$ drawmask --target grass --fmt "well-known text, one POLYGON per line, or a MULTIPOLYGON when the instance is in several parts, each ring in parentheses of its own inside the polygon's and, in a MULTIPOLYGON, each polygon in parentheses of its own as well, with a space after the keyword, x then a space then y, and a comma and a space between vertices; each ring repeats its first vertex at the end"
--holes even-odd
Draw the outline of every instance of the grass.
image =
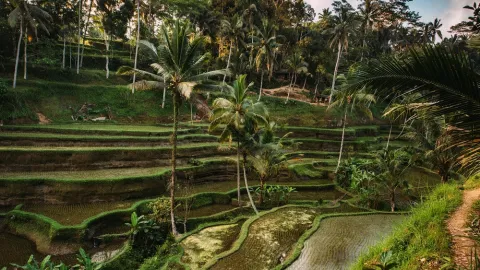
POLYGON ((91 124, 79 123, 75 124, 67 124, 35 125, 19 125, 5 126, 6 129, 20 129, 45 131, 52 130, 73 130, 81 132, 84 131, 99 131, 134 132, 150 132, 155 133, 160 132, 171 132, 173 128, 161 126, 139 125, 115 125, 102 123, 100 124, 89 123, 91 124))
MULTIPOLYGON (((0 138, 6 140, 38 140, 61 141, 129 141, 141 141, 169 141, 171 137, 167 136, 127 136, 105 135, 87 135, 65 134, 39 133, 31 133, 9 132, 0 132, 0 138)), ((212 135, 206 134, 187 134, 185 135, 178 135, 178 140, 182 140, 207 139, 215 140, 218 138, 212 135)))
POLYGON ((470 177, 466 180, 464 184, 464 188, 469 190, 478 188, 479 186, 480 188, 480 174, 478 174, 470 177))
POLYGON ((439 185, 430 195, 427 200, 412 210, 412 214, 396 228, 394 232, 385 241, 371 248, 369 252, 360 257, 352 269, 364 269, 364 267, 379 262, 380 254, 385 251, 392 251, 394 260, 398 265, 398 269, 424 269, 425 265, 422 266, 422 258, 427 262, 432 261, 442 261, 443 258, 450 256, 450 238, 445 227, 445 221, 448 217, 450 212, 454 210, 461 202, 461 192, 455 184, 439 185))

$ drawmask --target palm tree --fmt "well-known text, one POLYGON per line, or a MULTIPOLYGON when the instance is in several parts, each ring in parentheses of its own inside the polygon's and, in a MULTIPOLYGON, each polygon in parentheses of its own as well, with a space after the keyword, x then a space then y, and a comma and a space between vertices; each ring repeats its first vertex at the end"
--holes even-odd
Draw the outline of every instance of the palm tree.
MULTIPOLYGON (((247 93, 253 85, 253 82, 247 85, 246 80, 246 75, 240 75, 232 86, 228 86, 227 93, 227 98, 217 98, 213 103, 213 112, 209 129, 211 131, 215 129, 220 125, 224 125, 220 138, 221 141, 227 141, 236 140, 237 144, 237 188, 238 204, 241 205, 240 182, 240 155, 242 150, 241 143, 244 142, 247 135, 247 128, 254 128, 260 124, 266 125, 268 122, 268 113, 262 103, 254 102, 248 97, 247 93)), ((244 157, 243 167, 245 184, 249 198, 253 208, 257 212, 249 191, 245 167, 246 165, 246 153, 243 149, 244 157)))
POLYGON ((201 51, 204 40, 202 37, 196 36, 191 37, 192 30, 190 24, 185 22, 181 22, 177 20, 170 32, 165 26, 161 30, 166 44, 160 46, 157 50, 153 44, 145 41, 141 41, 142 45, 157 57, 158 62, 151 65, 152 69, 156 70, 156 74, 141 70, 133 70, 129 67, 122 67, 119 71, 120 74, 133 74, 133 72, 153 80, 148 81, 144 80, 137 82, 135 88, 139 90, 158 89, 162 87, 165 78, 167 88, 171 93, 173 97, 173 127, 172 138, 171 177, 169 185, 171 209, 170 208, 172 232, 175 236, 177 232, 174 218, 175 196, 176 167, 177 145, 177 136, 179 117, 179 108, 182 103, 182 98, 189 99, 192 93, 195 89, 209 88, 217 84, 208 83, 208 78, 212 76, 220 76, 225 74, 226 70, 218 70, 200 73, 208 56, 208 52, 202 55, 201 51))
POLYGON ((37 35, 37 31, 38 27, 40 28, 48 34, 49 34, 49 30, 47 28, 48 23, 52 21, 52 17, 45 11, 39 7, 35 5, 30 4, 25 0, 11 0, 14 6, 14 10, 9 14, 8 19, 9 24, 12 28, 16 28, 18 26, 20 32, 17 46, 15 68, 13 84, 13 88, 16 88, 20 50, 21 43, 23 35, 25 34, 24 47, 24 79, 28 78, 27 77, 27 43, 28 45, 27 29, 29 29, 36 39, 37 35))
POLYGON ((480 83, 479 75, 466 54, 446 47, 438 46, 427 46, 420 50, 411 50, 407 58, 398 59, 394 57, 386 58, 359 69, 355 73, 355 82, 351 84, 352 90, 365 87, 378 90, 378 95, 388 96, 393 88, 400 93, 417 93, 426 102, 432 102, 436 108, 435 115, 450 115, 448 123, 450 127, 451 144, 461 149, 457 155, 457 162, 466 174, 475 174, 480 172, 480 134, 479 130, 480 124, 480 97, 479 93, 480 83))
POLYGON ((432 43, 435 43, 437 34, 441 41, 443 38, 443 36, 441 30, 440 30, 443 25, 441 22, 441 20, 437 18, 435 18, 434 22, 430 23, 430 34, 432 38, 432 43))
POLYGON ((363 43, 362 58, 363 60, 364 53, 367 47, 367 41, 366 43, 367 34, 372 30, 374 23, 378 21, 378 16, 381 11, 377 1, 373 0, 364 0, 364 4, 360 8, 360 15, 362 22, 362 28, 364 32, 363 35, 363 43))
MULTIPOLYGON (((243 39, 245 35, 243 27, 243 21, 239 16, 235 15, 232 19, 232 21, 226 20, 222 20, 221 24, 222 34, 229 44, 229 51, 226 70, 230 68, 232 53, 234 47, 237 46, 237 47, 244 42, 243 39)), ((223 79, 223 83, 225 84, 226 74, 223 79)))
POLYGON ((258 100, 260 101, 262 95, 263 79, 264 74, 263 69, 263 64, 265 64, 268 72, 268 77, 270 81, 273 75, 275 59, 276 55, 276 51, 280 45, 277 40, 283 36, 276 36, 276 31, 277 27, 273 22, 267 19, 263 19, 260 27, 255 26, 257 36, 255 36, 256 44, 253 46, 257 48, 257 53, 255 59, 255 64, 257 71, 261 71, 261 82, 260 87, 259 96, 258 100))
POLYGON ((287 59, 285 63, 287 66, 292 75, 286 101, 285 100, 285 104, 287 104, 289 100, 291 90, 295 86, 297 79, 297 75, 301 73, 307 73, 308 71, 308 64, 304 59, 300 51, 299 50, 295 50, 291 56, 287 59))
POLYGON ((405 177, 408 170, 413 164, 413 160, 411 156, 402 149, 392 150, 384 151, 376 155, 374 163, 377 168, 379 172, 376 177, 379 181, 379 184, 385 187, 387 191, 390 203, 391 212, 394 212, 396 207, 396 197, 397 189, 401 187, 408 187, 408 182, 406 177, 405 177))
POLYGON ((346 8, 342 7, 337 15, 333 16, 332 21, 333 22, 330 28, 325 31, 333 36, 330 42, 330 48, 337 46, 338 53, 334 73, 331 90, 329 103, 331 103, 332 99, 335 89, 335 84, 337 77, 342 52, 348 50, 349 42, 349 37, 355 33, 358 24, 358 20, 357 15, 346 8))
MULTIPOLYGON (((141 1, 137 0, 137 28, 136 41, 135 54, 134 65, 134 69, 137 69, 138 54, 140 37, 140 25, 141 27, 140 20, 140 2, 141 1)), ((135 91, 136 76, 136 72, 134 72, 133 77, 132 89, 132 93, 136 92, 135 91)), ((164 103, 162 101, 162 109, 164 105, 163 106, 164 103)))
POLYGON ((343 150, 347 117, 350 113, 351 116, 360 115, 366 116, 371 119, 373 119, 373 114, 369 107, 369 103, 375 102, 375 99, 374 95, 366 93, 364 89, 357 91, 350 91, 344 87, 341 91, 337 91, 335 94, 335 101, 329 105, 328 110, 335 110, 342 115, 342 135, 339 156, 335 173, 337 172, 340 166, 343 150))

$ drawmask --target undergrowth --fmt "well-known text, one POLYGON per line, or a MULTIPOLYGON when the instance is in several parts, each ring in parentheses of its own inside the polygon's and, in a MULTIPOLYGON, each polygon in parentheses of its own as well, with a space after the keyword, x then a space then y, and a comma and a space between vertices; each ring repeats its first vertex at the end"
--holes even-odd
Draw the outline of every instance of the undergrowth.
POLYGON ((371 248, 369 252, 360 257, 352 269, 364 269, 379 262, 381 254, 388 251, 392 251, 392 259, 396 264, 398 269, 439 269, 445 264, 450 263, 450 237, 445 227, 445 221, 450 213, 461 203, 461 190, 454 184, 446 184, 437 187, 429 196, 426 201, 412 210, 412 214, 395 229, 394 233, 389 236, 385 241, 371 248))

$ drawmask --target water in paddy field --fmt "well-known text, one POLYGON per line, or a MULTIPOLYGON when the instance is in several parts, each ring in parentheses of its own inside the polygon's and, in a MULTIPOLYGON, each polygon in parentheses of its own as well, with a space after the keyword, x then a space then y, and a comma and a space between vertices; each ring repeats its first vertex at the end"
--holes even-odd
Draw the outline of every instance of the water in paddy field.
POLYGON ((338 270, 349 269, 349 267, 362 253, 382 239, 391 232, 395 224, 401 221, 405 217, 398 215, 367 215, 363 216, 354 216, 329 218, 321 221, 320 226, 316 232, 307 240, 299 258, 287 269, 292 270, 302 270, 306 269, 313 270, 322 270, 326 269, 333 270, 338 270))
MULTIPOLYGON (((19 236, 4 232, 0 232, 0 268, 5 266, 8 269, 14 269, 11 263, 22 265, 26 264, 30 256, 34 255, 36 261, 41 262, 46 255, 42 254, 37 251, 34 243, 27 239, 19 236)), ((96 248, 90 247, 84 247, 87 253, 91 256, 92 260, 99 261, 103 261, 114 256, 122 247, 123 242, 113 242, 103 247, 96 248)), ((76 254, 67 254, 65 255, 51 256, 51 260, 56 263, 64 262, 65 264, 72 265, 77 264, 76 254)))

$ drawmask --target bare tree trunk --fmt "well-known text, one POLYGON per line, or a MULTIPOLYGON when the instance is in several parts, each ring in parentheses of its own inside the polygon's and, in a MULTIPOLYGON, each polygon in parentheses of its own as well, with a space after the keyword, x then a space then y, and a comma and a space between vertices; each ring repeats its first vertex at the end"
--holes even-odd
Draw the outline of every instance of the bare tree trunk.
POLYGON ((384 149, 388 150, 391 137, 393 125, 391 124, 388 138, 386 146, 386 148, 384 149))
POLYGON ((105 41, 106 51, 105 55, 106 59, 106 77, 108 80, 109 76, 109 46, 110 46, 109 42, 108 37, 105 36, 105 41))
POLYGON ((237 198, 238 206, 241 206, 241 198, 240 183, 241 179, 240 181, 240 143, 241 142, 237 141, 237 198))
POLYGON ((345 109, 344 117, 343 122, 343 126, 341 142, 340 150, 339 155, 337 166, 335 172, 336 174, 338 171, 340 166, 343 150, 344 143, 345 131, 346 125, 347 113, 347 109, 345 109))
POLYGON ((85 23, 84 31, 83 36, 82 47, 80 63, 80 67, 83 67, 83 62, 84 52, 85 44, 86 34, 88 30, 88 26, 91 15, 91 12, 94 0, 90 0, 89 10, 88 12, 87 19, 85 23))
POLYGON ((260 177, 260 191, 259 200, 259 204, 262 205, 264 201, 264 193, 265 179, 262 177, 260 177))
POLYGON ((69 44, 70 42, 69 46, 70 44, 69 49, 69 67, 71 70, 72 66, 72 44, 70 41, 69 44))
POLYGON ((16 88, 18 71, 19 59, 20 53, 20 49, 21 43, 23 36, 23 17, 21 18, 20 27, 20 33, 18 42, 17 46, 16 59, 15 67, 13 84, 13 88, 16 88))
POLYGON ((308 77, 306 77, 303 85, 302 90, 304 90, 305 89, 308 77))
POLYGON ((175 223, 174 208, 175 210, 175 191, 176 169, 177 142, 178 119, 179 111, 180 97, 178 92, 174 92, 173 97, 173 131, 171 140, 172 142, 171 170, 171 178, 169 187, 170 191, 170 212, 171 218, 172 234, 177 236, 178 232, 175 223))
POLYGON ((65 69, 66 53, 66 40, 65 35, 64 33, 63 40, 64 41, 63 48, 62 64, 62 69, 65 69))
POLYGON ((331 91, 329 100, 329 104, 331 104, 333 95, 335 90, 335 84, 339 67, 340 59, 341 59, 342 45, 340 41, 339 40, 338 49, 338 53, 337 57, 336 66, 334 72, 334 76, 333 78, 331 91))
MULTIPOLYGON (((232 51, 233 44, 234 44, 232 40, 230 43, 229 54, 227 62, 226 70, 228 70, 229 66, 230 66, 232 51)), ((223 79, 223 83, 225 83, 227 74, 225 74, 223 79)))
POLYGON ((291 90, 292 90, 296 83, 297 79, 297 75, 295 72, 293 76, 294 80, 292 85, 291 83, 291 85, 288 92, 286 102, 285 100, 285 104, 287 104, 289 100, 291 90))
POLYGON ((164 85, 163 92, 162 107, 162 110, 165 106, 166 94, 166 79, 164 75, 163 77, 163 81, 164 85))
MULTIPOLYGON (((81 30, 81 20, 82 4, 82 0, 79 1, 78 14, 78 35, 77 54, 77 59, 76 66, 77 68, 76 73, 79 74, 80 66, 80 48, 81 30)), ((108 79, 108 76, 107 77, 108 79)))
POLYGON ((141 1, 137 0, 137 27, 136 46, 135 52, 134 69, 133 79, 132 90, 132 95, 135 91, 135 87, 136 77, 137 64, 138 56, 139 45, 140 35, 140 2, 141 1))
POLYGON ((395 200, 395 189, 394 189, 390 191, 390 198, 391 212, 395 212, 396 205, 395 200))
POLYGON ((262 68, 261 75, 261 80, 259 94, 258 101, 262 100, 261 99, 263 88, 263 86, 264 72, 262 68))
POLYGON ((314 94, 314 98, 316 101, 317 95, 318 87, 320 80, 318 79, 315 86, 314 94))
POLYGON ((244 154, 243 157, 243 172, 244 176, 245 186, 249 200, 253 209, 257 215, 259 214, 258 210, 257 210, 252 197, 250 193, 250 191, 248 185, 246 170, 246 154, 244 154))
POLYGON ((24 43, 24 80, 28 79, 27 78, 27 52, 28 38, 27 29, 25 26, 25 31, 24 36, 25 34, 24 43))

